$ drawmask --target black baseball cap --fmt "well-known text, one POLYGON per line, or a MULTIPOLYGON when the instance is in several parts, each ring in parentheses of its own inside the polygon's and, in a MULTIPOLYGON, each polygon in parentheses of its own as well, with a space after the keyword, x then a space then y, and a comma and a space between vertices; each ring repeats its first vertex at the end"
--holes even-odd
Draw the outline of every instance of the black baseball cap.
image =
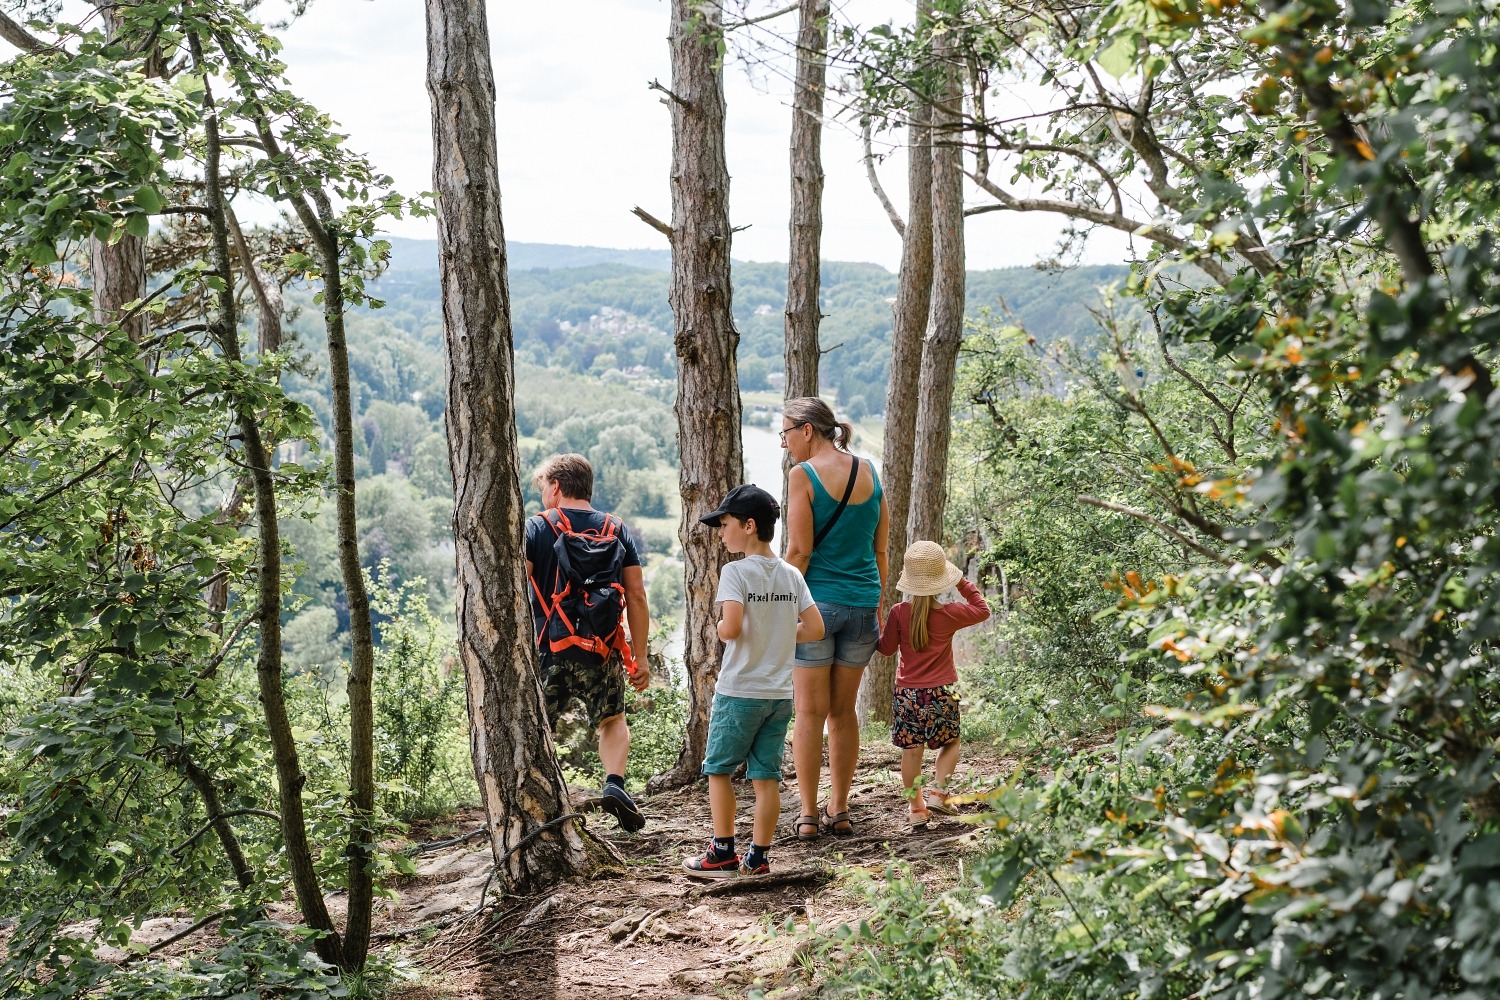
POLYGON ((725 514, 731 514, 743 519, 754 519, 758 525, 773 524, 779 519, 780 508, 776 499, 766 491, 753 484, 743 484, 733 488, 714 511, 699 518, 702 524, 717 528, 725 514))

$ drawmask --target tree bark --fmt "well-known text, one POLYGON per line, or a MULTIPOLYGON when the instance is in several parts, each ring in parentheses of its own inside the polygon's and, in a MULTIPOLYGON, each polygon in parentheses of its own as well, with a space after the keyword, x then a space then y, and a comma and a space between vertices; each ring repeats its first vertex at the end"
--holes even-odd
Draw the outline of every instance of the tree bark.
MULTIPOLYGON (((301 794, 305 783, 284 699, 281 665, 281 556, 274 481, 270 466, 270 455, 253 412, 240 406, 236 415, 244 449, 244 464, 253 483, 259 541, 257 591, 260 640, 256 668, 259 691, 276 769, 279 810, 287 868, 301 915, 310 928, 323 932, 312 944, 321 960, 343 968, 343 948, 326 906, 308 842, 301 794)), ((227 360, 237 366, 241 361, 227 226, 222 208, 226 201, 220 183, 220 143, 217 111, 210 86, 205 84, 203 100, 205 111, 205 184, 210 207, 213 266, 222 278, 212 332, 227 360)), ((203 65, 202 47, 196 37, 189 37, 195 64, 203 65)))
POLYGON ((675 767, 652 780, 652 788, 667 787, 697 779, 706 745, 710 703, 722 656, 713 604, 719 576, 728 555, 714 533, 697 522, 743 479, 741 407, 735 358, 739 337, 731 311, 729 180, 724 141, 725 103, 718 47, 723 31, 722 9, 717 0, 671 0, 672 92, 682 99, 670 102, 673 138, 672 190, 672 277, 669 295, 675 323, 675 346, 678 362, 676 412, 679 439, 681 514, 679 537, 684 551, 686 608, 684 660, 689 683, 690 705, 683 748, 675 767))
POLYGON ((820 256, 824 175, 821 159, 821 139, 826 67, 828 0, 801 0, 790 151, 791 185, 790 241, 785 329, 785 399, 819 395, 820 256))
POLYGON ((448 393, 446 424, 453 477, 459 647, 467 682, 473 762, 491 832, 491 847, 508 890, 524 895, 591 867, 601 848, 575 820, 526 840, 529 834, 567 812, 567 794, 544 711, 526 587, 523 538, 525 513, 520 489, 514 407, 513 342, 497 162, 493 80, 484 3, 480 0, 427 0, 427 84, 432 108, 434 165, 448 393))
POLYGON ((319 249, 323 272, 324 318, 332 393, 335 453, 335 503, 339 565, 349 605, 351 662, 346 685, 350 717, 350 834, 346 849, 348 902, 344 945, 346 969, 363 969, 370 941, 373 897, 374 805, 373 695, 374 645, 368 593, 364 583, 358 541, 355 487, 353 421, 348 349, 345 328, 340 245, 332 227, 332 210, 320 189, 313 192, 319 212, 314 217, 299 198, 299 213, 319 249))
MULTIPOLYGON (((933 168, 929 105, 917 104, 908 124, 908 175, 909 203, 894 318, 882 461, 882 482, 889 511, 888 568, 883 604, 888 609, 899 599, 895 584, 900 575, 907 545, 920 379, 933 285, 933 168)), ((874 656, 862 681, 857 708, 862 725, 870 721, 892 721, 892 696, 897 663, 896 656, 874 656)))
MULTIPOLYGON (((93 236, 89 237, 91 283, 94 319, 99 324, 118 322, 131 341, 138 344, 146 340, 149 330, 146 312, 138 311, 132 316, 125 317, 125 304, 145 298, 147 287, 146 240, 121 232, 114 242, 103 241, 93 236)), ((117 5, 96 0, 96 7, 108 36, 114 40, 125 24, 117 5)), ((147 59, 143 70, 148 77, 161 75, 161 60, 157 57, 147 59)))
POLYGON ((940 92, 933 105, 932 230, 933 254, 933 280, 930 320, 923 350, 919 387, 907 541, 931 540, 941 542, 947 493, 947 471, 951 433, 951 410, 957 354, 962 340, 965 297, 965 261, 963 196, 961 69, 951 31, 935 35, 934 54, 941 76, 940 92))

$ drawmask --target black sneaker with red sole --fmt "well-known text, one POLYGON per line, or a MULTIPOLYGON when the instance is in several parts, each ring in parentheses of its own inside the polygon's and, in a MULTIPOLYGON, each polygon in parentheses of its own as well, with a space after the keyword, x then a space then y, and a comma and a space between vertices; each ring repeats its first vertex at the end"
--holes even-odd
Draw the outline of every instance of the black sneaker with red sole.
POLYGON ((690 876, 711 879, 722 879, 735 877, 740 873, 741 859, 738 855, 719 856, 714 852, 711 841, 709 847, 703 855, 685 860, 683 866, 690 876))

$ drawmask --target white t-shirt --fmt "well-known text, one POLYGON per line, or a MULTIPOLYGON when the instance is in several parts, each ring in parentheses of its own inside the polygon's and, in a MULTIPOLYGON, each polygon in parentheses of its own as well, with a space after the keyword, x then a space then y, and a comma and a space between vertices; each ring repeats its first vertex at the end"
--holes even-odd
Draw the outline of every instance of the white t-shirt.
POLYGON ((748 556, 723 566, 715 602, 733 601, 741 604, 744 610, 741 634, 735 639, 727 640, 715 692, 729 696, 751 698, 791 698, 793 694, 792 672, 795 664, 796 631, 799 613, 815 603, 799 570, 777 557, 748 556))

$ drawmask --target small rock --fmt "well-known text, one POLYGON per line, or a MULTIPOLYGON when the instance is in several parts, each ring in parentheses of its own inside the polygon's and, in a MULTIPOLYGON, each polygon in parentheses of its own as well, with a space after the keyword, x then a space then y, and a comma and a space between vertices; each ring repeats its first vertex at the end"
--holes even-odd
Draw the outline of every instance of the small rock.
POLYGON ((465 896, 455 893, 443 893, 430 898, 424 906, 413 914, 413 921, 418 924, 425 923, 445 915, 464 909, 469 903, 465 896))

